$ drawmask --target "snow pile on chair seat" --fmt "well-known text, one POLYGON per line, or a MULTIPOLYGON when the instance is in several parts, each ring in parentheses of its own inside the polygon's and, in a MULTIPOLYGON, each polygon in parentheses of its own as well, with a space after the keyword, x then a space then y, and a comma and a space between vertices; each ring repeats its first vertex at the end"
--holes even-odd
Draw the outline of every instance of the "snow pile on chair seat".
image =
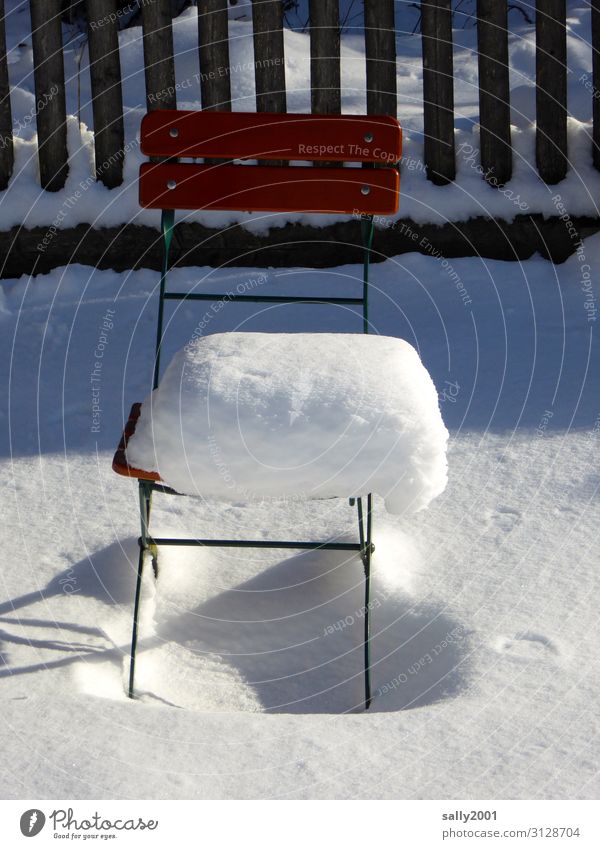
POLYGON ((243 333, 231 332, 196 339, 174 356, 158 387, 144 403, 136 430, 126 450, 130 466, 159 473, 163 481, 181 493, 239 501, 283 497, 306 498, 363 495, 371 491, 384 497, 388 511, 395 513, 422 509, 446 487, 446 447, 448 435, 440 414, 435 386, 412 346, 400 339, 382 336, 324 333, 243 333))

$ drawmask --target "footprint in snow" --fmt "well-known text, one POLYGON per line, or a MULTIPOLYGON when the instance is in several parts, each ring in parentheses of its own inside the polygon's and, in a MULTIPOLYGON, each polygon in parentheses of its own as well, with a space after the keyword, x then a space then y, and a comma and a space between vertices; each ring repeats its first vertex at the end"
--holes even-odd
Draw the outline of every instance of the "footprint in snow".
POLYGON ((509 533, 520 522, 522 514, 519 510, 505 506, 501 506, 492 511, 486 511, 485 518, 488 526, 493 527, 505 533, 509 533))
POLYGON ((559 650, 555 643, 547 637, 543 635, 529 631, 525 631, 515 635, 514 637, 502 637, 497 640, 495 648, 498 652, 504 654, 523 660, 538 660, 551 655, 559 655, 559 650))

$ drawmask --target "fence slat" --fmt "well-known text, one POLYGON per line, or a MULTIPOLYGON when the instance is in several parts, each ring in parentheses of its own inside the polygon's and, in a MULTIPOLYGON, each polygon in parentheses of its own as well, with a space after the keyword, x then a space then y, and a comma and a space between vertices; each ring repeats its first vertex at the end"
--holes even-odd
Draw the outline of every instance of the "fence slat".
POLYGON ((427 176, 434 184, 441 185, 454 180, 456 171, 455 160, 454 125, 453 69, 452 40, 452 19, 451 0, 423 0, 421 7, 422 44, 423 56, 424 136, 424 147, 427 176))
POLYGON ((230 66, 228 32, 228 0, 199 0, 198 6, 199 45, 201 92, 201 101, 202 109, 231 111, 230 66))
POLYGON ((591 21, 593 57, 592 61, 593 65, 592 93, 593 113, 593 162, 596 169, 600 170, 600 96, 596 97, 596 93, 600 91, 600 0, 592 0, 591 7, 591 21))
POLYGON ((96 170, 96 179, 101 181, 110 189, 122 184, 123 176, 124 141, 123 108, 116 0, 87 0, 88 36, 93 115, 96 170))
POLYGON ((478 44, 481 165, 487 180, 496 185, 502 185, 510 179, 512 172, 512 158, 510 124, 510 96, 508 54, 508 7, 507 0, 477 0, 477 30, 478 44))
POLYGON ((141 5, 142 9, 143 40, 147 110, 152 111, 156 109, 176 109, 175 72, 173 54, 173 41, 170 0, 145 0, 141 5))
POLYGON ((335 0, 310 0, 309 5, 310 28, 311 74, 311 111, 316 114, 341 114, 340 32, 339 3, 335 0))
POLYGON ((536 5, 536 164, 541 177, 547 184, 554 184, 566 177, 567 165, 567 79, 566 56, 566 0, 537 0, 536 5))
POLYGON ((394 0, 364 0, 367 102, 367 113, 397 116, 396 54, 394 0))
POLYGON ((38 139, 38 150, 41 187, 49 191, 59 191, 64 185, 68 172, 67 131, 62 34, 61 25, 61 0, 30 0, 30 6, 34 63, 34 79, 36 99, 36 116, 38 139))
POLYGON ((0 0, 0 191, 6 188, 13 170, 14 160, 12 125, 12 117, 10 97, 10 90, 6 52, 5 19, 4 0, 0 0))
POLYGON ((256 109, 260 112, 287 112, 286 98, 285 67, 283 29, 283 0, 252 0, 256 96, 256 109))

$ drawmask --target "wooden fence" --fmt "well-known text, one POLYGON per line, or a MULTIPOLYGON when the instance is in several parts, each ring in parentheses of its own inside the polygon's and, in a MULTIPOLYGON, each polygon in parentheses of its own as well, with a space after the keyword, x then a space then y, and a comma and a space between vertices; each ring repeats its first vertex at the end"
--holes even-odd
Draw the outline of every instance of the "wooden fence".
MULTIPOLYGON (((507 0, 477 0, 481 175, 493 185, 503 185, 512 175, 509 88, 507 0)), ((424 157, 428 178, 439 185, 455 179, 452 17, 451 0, 422 0, 421 9, 424 115, 424 157)), ((566 0, 536 0, 536 91, 537 125, 536 158, 539 174, 546 183, 557 183, 565 176, 568 162, 567 133, 566 0)), ((122 183, 124 143, 117 0, 86 0, 97 177, 110 188, 122 183)), ((51 192, 63 187, 68 171, 63 53, 60 0, 30 0, 32 22, 41 187, 51 192)), ((394 0, 364 0, 367 113, 397 115, 396 52, 394 0)), ((310 0, 311 109, 316 113, 339 113, 341 108, 340 23, 338 0, 310 0)), ((256 110, 286 112, 286 90, 282 0, 253 0, 256 110)), ((197 0, 199 29, 200 97, 204 109, 231 110, 227 0, 197 0)), ((170 0, 141 0, 147 105, 148 110, 176 107, 176 86, 170 0)), ((13 168, 13 145, 4 24, 4 2, 0 0, 0 188, 6 188, 13 168)), ((600 0, 591 0, 593 61, 592 84, 587 87, 593 100, 593 161, 600 170, 600 99, 594 95, 600 90, 600 0)))

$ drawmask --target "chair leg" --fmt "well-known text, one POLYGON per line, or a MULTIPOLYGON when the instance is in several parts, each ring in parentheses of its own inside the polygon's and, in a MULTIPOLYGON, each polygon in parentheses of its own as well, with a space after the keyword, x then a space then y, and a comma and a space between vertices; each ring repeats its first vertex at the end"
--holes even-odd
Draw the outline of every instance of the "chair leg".
POLYGON ((357 498, 360 543, 361 547, 361 558, 363 563, 365 575, 364 653, 365 710, 369 709, 372 700, 371 693, 370 670, 370 600, 371 564, 374 547, 372 540, 372 496, 370 493, 367 497, 367 504, 366 527, 363 512, 362 498, 357 498))
POLYGON ((145 481, 139 480, 139 495, 141 530, 141 535, 138 541, 139 549, 139 554, 133 616, 132 638, 131 642, 128 696, 134 699, 134 682, 136 653, 138 636, 139 612, 143 571, 145 554, 148 550, 152 555, 153 568, 156 577, 157 573, 156 553, 148 543, 148 533, 152 491, 145 481))
POLYGON ((131 640, 130 663, 128 697, 134 699, 134 687, 135 665, 138 631, 139 606, 140 600, 142 579, 145 551, 140 537, 139 544, 139 556, 133 615, 132 642, 131 640))
MULTIPOLYGON (((143 524, 142 529, 143 536, 149 536, 149 528, 152 500, 152 487, 146 483, 144 487, 145 507, 145 515, 142 519, 143 524)), ((158 552, 156 546, 146 544, 146 549, 151 553, 153 572, 156 580, 158 577, 158 552)))

